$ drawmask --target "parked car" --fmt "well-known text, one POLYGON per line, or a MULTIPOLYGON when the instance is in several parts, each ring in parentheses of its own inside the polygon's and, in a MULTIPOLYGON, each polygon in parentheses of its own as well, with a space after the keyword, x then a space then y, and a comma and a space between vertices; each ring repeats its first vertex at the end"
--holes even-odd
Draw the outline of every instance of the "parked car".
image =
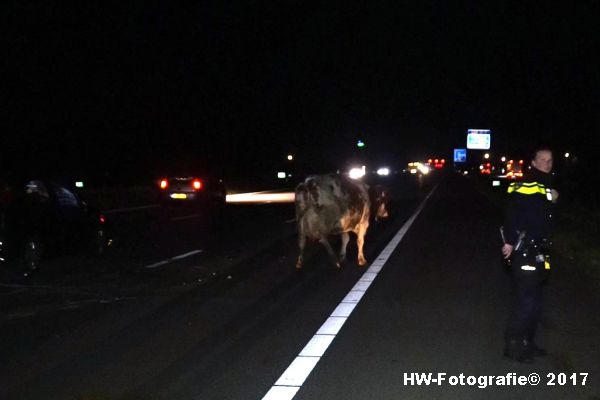
POLYGON ((111 243, 109 224, 105 216, 81 200, 78 195, 68 188, 51 180, 41 179, 7 180, 0 180, 0 264, 16 265, 27 275, 38 268, 45 258, 55 255, 82 249, 96 256, 103 255, 111 243))

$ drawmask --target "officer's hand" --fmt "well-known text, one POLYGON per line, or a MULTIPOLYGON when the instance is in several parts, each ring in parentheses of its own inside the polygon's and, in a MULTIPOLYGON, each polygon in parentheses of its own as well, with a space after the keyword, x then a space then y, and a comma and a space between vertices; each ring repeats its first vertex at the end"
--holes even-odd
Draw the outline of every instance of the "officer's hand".
POLYGON ((505 243, 502 248, 502 254, 503 254, 505 259, 511 258, 510 257, 513 251, 513 246, 507 243, 505 243))
POLYGON ((557 202, 559 196, 559 192, 555 189, 551 189, 552 198, 552 202, 555 203, 557 202))

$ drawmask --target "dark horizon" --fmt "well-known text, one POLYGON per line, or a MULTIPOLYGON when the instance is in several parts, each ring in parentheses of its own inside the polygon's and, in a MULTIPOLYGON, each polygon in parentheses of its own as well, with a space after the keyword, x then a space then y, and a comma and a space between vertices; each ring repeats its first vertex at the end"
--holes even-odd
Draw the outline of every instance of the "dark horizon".
POLYGON ((454 7, 432 3, 351 6, 341 1, 310 7, 306 3, 290 1, 283 3, 208 2, 188 8, 166 4, 128 3, 110 8, 86 4, 28 6, 15 2, 6 8, 11 20, 7 42, 7 109, 3 120, 2 155, 3 169, 23 163, 35 168, 79 169, 96 173, 105 170, 148 174, 183 157, 198 157, 230 174, 269 170, 283 163, 287 153, 294 153, 298 163, 317 169, 331 170, 356 154, 355 141, 363 137, 372 156, 391 163, 434 154, 450 155, 453 147, 465 147, 466 128, 492 128, 492 151, 522 153, 542 142, 561 152, 586 153, 597 128, 599 76, 594 43, 599 34, 595 17, 598 6, 592 4, 554 8, 522 4, 515 5, 465 4, 454 7))

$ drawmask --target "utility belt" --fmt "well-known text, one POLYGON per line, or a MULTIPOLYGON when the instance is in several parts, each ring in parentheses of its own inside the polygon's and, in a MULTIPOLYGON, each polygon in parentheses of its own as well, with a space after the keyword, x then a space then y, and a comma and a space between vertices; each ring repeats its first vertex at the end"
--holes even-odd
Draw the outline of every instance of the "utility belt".
MULTIPOLYGON (((550 261, 550 251, 552 247, 552 241, 546 238, 538 239, 528 239, 525 231, 517 231, 518 236, 518 240, 513 249, 514 254, 520 257, 526 262, 522 265, 518 266, 523 270, 529 271, 542 270, 549 272, 551 268, 550 261)), ((501 227, 500 232, 503 240, 506 244, 503 227, 501 227)))
POLYGON ((548 239, 542 239, 536 240, 532 239, 528 240, 524 238, 520 240, 515 247, 515 252, 524 259, 528 261, 527 264, 520 266, 521 269, 526 270, 535 270, 542 269, 548 272, 551 268, 550 259, 550 251, 553 243, 548 239), (530 261, 533 265, 529 265, 530 261))

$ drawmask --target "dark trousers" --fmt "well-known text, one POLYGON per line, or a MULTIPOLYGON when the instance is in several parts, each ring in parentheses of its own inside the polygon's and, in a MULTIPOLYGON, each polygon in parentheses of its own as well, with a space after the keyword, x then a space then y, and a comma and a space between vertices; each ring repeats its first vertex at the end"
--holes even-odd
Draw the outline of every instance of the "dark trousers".
POLYGON ((511 263, 512 287, 512 308, 506 332, 506 338, 507 342, 511 340, 520 340, 525 339, 529 342, 533 342, 540 317, 542 304, 542 291, 545 277, 543 268, 543 264, 536 264, 534 254, 528 254, 525 256, 521 253, 515 253, 512 258, 511 263), (524 265, 537 267, 534 271, 521 269, 524 265))

